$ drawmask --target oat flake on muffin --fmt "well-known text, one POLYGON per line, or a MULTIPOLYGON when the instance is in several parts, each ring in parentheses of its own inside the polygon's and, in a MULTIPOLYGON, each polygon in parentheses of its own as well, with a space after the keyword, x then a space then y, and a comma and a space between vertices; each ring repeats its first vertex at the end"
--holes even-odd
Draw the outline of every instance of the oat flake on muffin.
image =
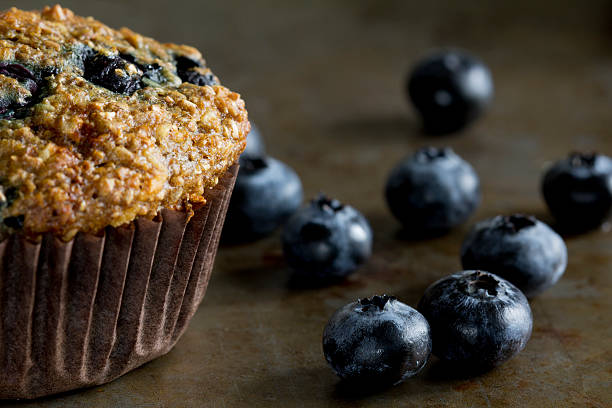
POLYGON ((97 233, 105 227, 129 223, 139 216, 153 218, 162 208, 190 211, 192 203, 205 203, 207 190, 215 186, 220 176, 234 163, 244 148, 249 126, 245 104, 239 95, 222 86, 207 67, 200 53, 192 47, 160 43, 124 28, 116 31, 93 19, 76 16, 69 10, 56 5, 37 12, 26 12, 13 8, 0 15, 0 238, 16 231, 24 231, 27 236, 34 237, 50 231, 68 241, 78 232, 97 233))

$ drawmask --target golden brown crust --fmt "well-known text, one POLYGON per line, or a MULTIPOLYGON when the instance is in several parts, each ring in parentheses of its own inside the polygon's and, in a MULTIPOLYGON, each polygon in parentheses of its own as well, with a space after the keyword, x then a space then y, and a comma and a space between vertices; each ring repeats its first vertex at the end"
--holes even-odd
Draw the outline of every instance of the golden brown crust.
MULTIPOLYGON (((131 222, 138 216, 154 217, 161 208, 189 210, 189 203, 205 201, 206 190, 215 186, 219 177, 238 157, 244 147, 249 127, 245 106, 239 95, 219 85, 200 86, 184 82, 177 76, 175 57, 185 56, 201 65, 193 70, 202 74, 211 74, 197 50, 190 47, 158 43, 126 29, 114 30, 92 19, 75 16, 68 10, 57 6, 38 12, 25 12, 13 8, 0 15, 0 61, 24 65, 33 71, 47 72, 55 66, 55 74, 40 74, 44 79, 45 92, 22 119, 11 118, 0 120, 0 221, 0 238, 22 221, 24 231, 32 236, 51 231, 68 240, 79 231, 94 233, 109 225, 116 226, 131 222), (118 93, 84 79, 83 63, 78 58, 85 48, 109 57, 128 53, 141 64, 157 64, 163 76, 160 84, 143 81, 143 86, 132 93, 118 93)), ((16 103, 33 97, 28 81, 0 74, 0 93, 16 103)), ((143 74, 135 64, 126 64, 123 70, 114 70, 118 76, 143 74)))

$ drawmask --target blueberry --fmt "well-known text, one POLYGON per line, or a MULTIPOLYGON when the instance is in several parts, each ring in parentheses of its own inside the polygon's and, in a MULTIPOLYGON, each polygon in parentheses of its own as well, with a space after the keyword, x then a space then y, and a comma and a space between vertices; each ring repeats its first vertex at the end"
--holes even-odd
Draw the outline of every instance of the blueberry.
POLYGON ((526 296, 531 297, 554 285, 563 274, 567 264, 567 250, 563 239, 554 231, 550 227, 531 216, 517 214, 509 216, 499 216, 480 222, 473 228, 464 241, 461 251, 462 265, 464 269, 480 269, 489 271, 509 281, 522 290, 526 296))
POLYGON ((433 346, 433 354, 467 372, 478 372, 490 369, 511 358, 524 348, 532 332, 532 314, 527 299, 517 287, 500 277, 489 272, 468 270, 442 278, 427 288, 417 308, 427 320, 431 327, 433 346))
POLYGON ((130 63, 119 56, 108 56, 97 53, 93 55, 86 57, 84 63, 84 78, 97 85, 117 93, 130 95, 142 87, 141 80, 141 75, 137 74, 131 75, 127 74, 126 67, 130 63), (116 71, 123 72, 120 74, 116 71))
POLYGON ((265 155, 265 146, 259 129, 256 125, 251 122, 251 129, 247 137, 247 142, 246 147, 241 156, 242 157, 261 157, 265 155))
POLYGON ((194 68, 203 68, 203 65, 199 62, 184 56, 177 56, 175 60, 176 62, 177 74, 183 82, 191 83, 200 86, 211 85, 216 85, 217 81, 212 73, 202 74, 194 68))
MULTIPOLYGON (((130 54, 126 54, 122 53, 120 57, 129 63, 133 64, 137 67, 143 72, 142 79, 148 79, 156 83, 162 83, 166 81, 166 79, 163 75, 163 68, 159 65, 155 63, 153 64, 143 64, 138 62, 134 56, 130 54)), ((141 86, 145 86, 147 85, 141 82, 141 86)))
POLYGON ((408 232, 418 235, 440 233, 466 221, 477 207, 480 201, 479 179, 472 167, 449 148, 442 149, 427 147, 418 151, 413 155, 405 159, 391 172, 386 185, 386 199, 392 213, 403 225, 408 232))
POLYGON ((22 65, 17 63, 0 63, 0 74, 16 79, 24 85, 33 95, 38 89, 37 79, 34 73, 22 65))
POLYGON ((323 351, 327 361, 339 377, 345 381, 368 387, 374 387, 397 384, 419 372, 428 361, 432 346, 428 322, 419 312, 391 296, 383 295, 360 300, 350 303, 339 309, 332 315, 323 332, 323 351))
POLYGON ((282 238, 284 256, 293 272, 296 279, 302 280, 306 283, 316 283, 335 280, 346 276, 353 272, 365 261, 370 257, 372 250, 372 231, 367 221, 363 215, 352 207, 320 195, 306 206, 297 211, 289 220, 284 227, 282 238))
POLYGON ((4 222, 5 226, 13 229, 20 229, 23 227, 24 221, 24 216, 22 215, 18 215, 20 216, 15 216, 7 217, 3 219, 3 224, 4 222))
POLYGON ((241 158, 241 165, 229 206, 224 227, 223 238, 225 242, 235 243, 252 241, 270 234, 290 217, 300 206, 303 198, 303 194, 301 182, 297 174, 289 167, 280 161, 270 157, 249 158, 241 158))
POLYGON ((28 108, 37 103, 38 103, 38 96, 42 80, 33 72, 21 64, 17 63, 0 62, 0 74, 17 80, 20 84, 30 92, 31 96, 21 100, 16 98, 15 95, 5 94, 0 96, 0 119, 19 119, 27 116, 28 108))
POLYGON ((556 162, 545 174, 542 184, 542 190, 544 198, 552 214, 561 227, 571 232, 581 232, 598 227, 609 216, 612 205, 612 159, 606 155, 593 154, 571 153, 568 158, 556 162))
POLYGON ((418 112, 421 114, 425 128, 429 133, 447 133, 459 130, 477 118, 489 104, 493 95, 493 84, 490 71, 482 61, 463 51, 457 50, 449 50, 433 54, 419 62, 414 68, 410 75, 407 85, 408 94, 418 112))

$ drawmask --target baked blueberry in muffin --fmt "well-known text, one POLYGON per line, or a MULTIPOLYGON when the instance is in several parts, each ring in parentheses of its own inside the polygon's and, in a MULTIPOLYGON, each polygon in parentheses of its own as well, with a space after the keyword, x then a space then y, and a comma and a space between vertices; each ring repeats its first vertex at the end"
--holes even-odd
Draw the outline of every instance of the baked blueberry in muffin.
POLYGON ((162 44, 126 29, 114 30, 91 18, 83 18, 57 6, 27 13, 14 8, 0 14, 0 287, 0 322, 0 398, 32 398, 104 383, 168 352, 181 337, 204 296, 212 268, 220 234, 237 171, 236 161, 245 147, 249 126, 245 105, 239 95, 220 85, 197 49, 170 44, 162 44))
POLYGON ((152 218, 162 209, 189 210, 193 204, 205 202, 207 192, 236 160, 244 148, 249 125, 244 104, 239 95, 222 86, 206 64, 199 51, 191 47, 160 43, 125 28, 114 30, 93 19, 76 16, 69 10, 57 6, 38 12, 26 12, 13 8, 0 15, 0 222, 0 235, 20 230, 31 236, 51 232, 68 240, 79 231, 95 233, 106 227, 126 224, 141 216, 152 218))

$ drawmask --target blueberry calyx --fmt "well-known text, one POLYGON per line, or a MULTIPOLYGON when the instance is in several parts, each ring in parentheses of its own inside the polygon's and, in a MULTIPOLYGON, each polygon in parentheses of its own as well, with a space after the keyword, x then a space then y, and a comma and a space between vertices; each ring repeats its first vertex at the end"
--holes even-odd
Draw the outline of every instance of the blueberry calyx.
POLYGON ((517 233, 523 229, 530 227, 535 226, 537 221, 534 216, 519 214, 515 214, 508 216, 503 216, 500 226, 503 229, 513 233, 517 233))
POLYGON ((595 163, 597 155, 596 153, 592 153, 572 152, 569 156, 569 162, 572 167, 588 167, 592 168, 595 163))
POLYGON ((467 295, 483 299, 488 298, 493 298, 497 296, 501 288, 499 284, 500 283, 493 275, 480 271, 476 271, 467 276, 463 284, 463 290, 467 295))
POLYGON ((322 210, 328 212, 334 213, 343 210, 344 206, 339 200, 335 199, 331 199, 327 197, 324 193, 321 193, 312 201, 313 205, 318 206, 322 210))
POLYGON ((447 147, 445 148, 439 148, 430 146, 418 150, 415 154, 415 159, 419 162, 424 163, 428 163, 438 159, 447 157, 453 150, 447 147))
POLYGON ((396 300, 396 297, 394 296, 384 294, 382 295, 376 295, 369 298, 359 299, 359 304, 363 306, 361 311, 368 311, 374 309, 378 311, 382 311, 385 307, 388 302, 392 300, 396 300))

